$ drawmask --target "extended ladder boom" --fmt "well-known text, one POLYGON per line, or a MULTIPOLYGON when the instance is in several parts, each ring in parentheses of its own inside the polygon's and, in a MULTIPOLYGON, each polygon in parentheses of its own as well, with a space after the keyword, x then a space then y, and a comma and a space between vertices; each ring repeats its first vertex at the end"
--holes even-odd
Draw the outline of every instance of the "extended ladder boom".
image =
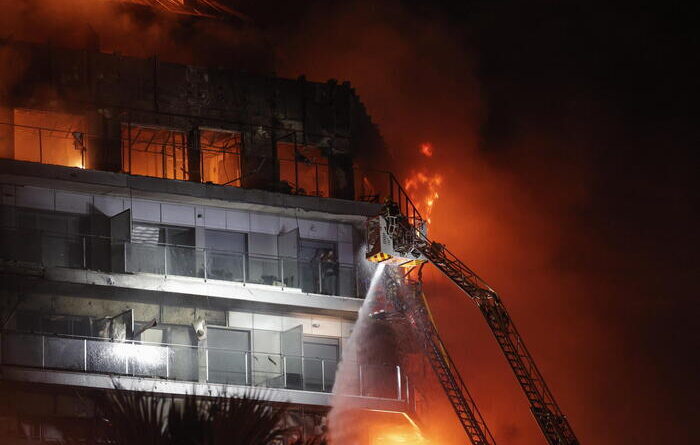
POLYGON ((560 409, 509 315, 496 292, 453 254, 442 245, 431 241, 404 216, 395 212, 389 207, 384 216, 389 222, 390 228, 389 232, 394 240, 394 248, 398 251, 409 252, 417 250, 431 262, 476 303, 485 318, 527 398, 532 412, 549 445, 578 445, 579 443, 566 417, 560 409))
POLYGON ((445 347, 438 333, 419 285, 410 286, 408 291, 400 295, 407 288, 399 286, 400 279, 390 276, 386 283, 387 296, 396 307, 400 307, 407 320, 412 326, 426 354, 427 358, 456 414, 472 445, 495 445, 495 441, 475 403, 445 347))

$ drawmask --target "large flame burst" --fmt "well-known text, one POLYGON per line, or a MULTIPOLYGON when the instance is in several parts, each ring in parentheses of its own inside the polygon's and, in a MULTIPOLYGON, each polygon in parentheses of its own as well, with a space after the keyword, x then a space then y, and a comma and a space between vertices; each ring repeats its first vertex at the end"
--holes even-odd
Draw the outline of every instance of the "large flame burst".
MULTIPOLYGON (((404 182, 404 189, 412 196, 414 203, 425 220, 429 223, 431 222, 431 215, 434 208, 435 204, 439 197, 439 190, 442 184, 443 178, 439 173, 431 172, 427 165, 427 162, 423 162, 423 167, 416 170, 412 170, 409 176, 404 182)), ((420 144, 419 152, 426 158, 432 158, 434 151, 432 144, 427 143, 420 144)))

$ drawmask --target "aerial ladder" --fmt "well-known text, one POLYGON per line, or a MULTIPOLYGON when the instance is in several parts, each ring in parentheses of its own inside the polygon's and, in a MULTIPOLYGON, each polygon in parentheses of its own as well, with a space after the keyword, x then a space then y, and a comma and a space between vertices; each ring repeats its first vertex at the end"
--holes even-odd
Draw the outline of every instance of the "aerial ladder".
MULTIPOLYGON (((551 393, 499 296, 491 287, 443 245, 429 240, 426 234, 424 221, 406 195, 399 202, 387 201, 380 215, 368 221, 368 260, 375 262, 385 262, 405 269, 420 266, 426 262, 432 263, 475 303, 484 317, 525 395, 530 405, 530 410, 549 445, 579 445, 578 441, 568 421, 551 393)), ((430 363, 473 445, 495 443, 439 336, 419 285, 417 290, 400 295, 396 288, 387 289, 393 304, 402 308, 404 314, 417 329, 430 363)))
MULTIPOLYGON (((495 445, 495 441, 464 382, 452 360, 440 337, 422 293, 420 283, 409 279, 407 274, 402 274, 399 270, 385 270, 384 288, 385 296, 400 320, 407 322, 411 326, 411 331, 417 334, 417 340, 424 351, 428 360, 472 445, 495 445)), ((372 314, 373 318, 382 318, 387 317, 385 310, 372 314)))

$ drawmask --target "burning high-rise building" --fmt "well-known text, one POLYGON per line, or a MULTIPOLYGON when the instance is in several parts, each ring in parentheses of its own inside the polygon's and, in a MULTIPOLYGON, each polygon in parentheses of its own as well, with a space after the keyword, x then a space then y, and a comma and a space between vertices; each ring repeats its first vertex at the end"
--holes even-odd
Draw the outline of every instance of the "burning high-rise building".
MULTIPOLYGON (((1 269, 1 380, 8 392, 0 411, 2 443, 50 442, 64 439, 65 430, 90 441, 96 420, 94 406, 83 396, 115 388, 148 391, 160 396, 235 394, 248 387, 269 388, 272 399, 290 405, 287 425, 305 437, 323 434, 337 369, 368 284, 363 247, 366 218, 378 214, 383 197, 400 187, 390 174, 365 170, 358 154, 383 151, 382 141, 354 90, 346 83, 280 79, 231 69, 231 59, 207 66, 171 63, 176 57, 133 57, 102 48, 99 30, 76 23, 76 28, 92 30, 69 45, 54 45, 50 35, 0 40, 3 60, 12 61, 0 78, 0 180, 2 184, 1 269)), ((379 360, 358 365, 356 384, 347 394, 363 406, 384 412, 407 413, 412 393, 397 362, 379 360), (362 372, 388 383, 377 389, 363 381, 362 372)), ((186 26, 226 11, 215 2, 124 2, 166 7, 169 13, 187 13, 186 26)), ((139 10, 129 20, 144 20, 153 11, 139 10)), ((193 60, 200 62, 203 48, 189 48, 193 60)))

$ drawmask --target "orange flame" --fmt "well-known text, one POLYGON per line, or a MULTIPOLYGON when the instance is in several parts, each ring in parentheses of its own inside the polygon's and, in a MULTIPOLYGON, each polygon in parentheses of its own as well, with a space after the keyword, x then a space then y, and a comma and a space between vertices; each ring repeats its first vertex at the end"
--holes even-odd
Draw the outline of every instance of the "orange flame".
MULTIPOLYGON (((421 168, 423 169, 411 171, 409 178, 404 181, 404 188, 408 194, 412 197, 414 203, 425 220, 429 223, 431 222, 431 215, 435 205, 439 197, 439 190, 442 184, 443 178, 439 173, 432 173, 426 168, 421 168)), ((420 152, 427 157, 432 157, 433 153, 433 146, 429 143, 423 143, 420 147, 420 152)))

